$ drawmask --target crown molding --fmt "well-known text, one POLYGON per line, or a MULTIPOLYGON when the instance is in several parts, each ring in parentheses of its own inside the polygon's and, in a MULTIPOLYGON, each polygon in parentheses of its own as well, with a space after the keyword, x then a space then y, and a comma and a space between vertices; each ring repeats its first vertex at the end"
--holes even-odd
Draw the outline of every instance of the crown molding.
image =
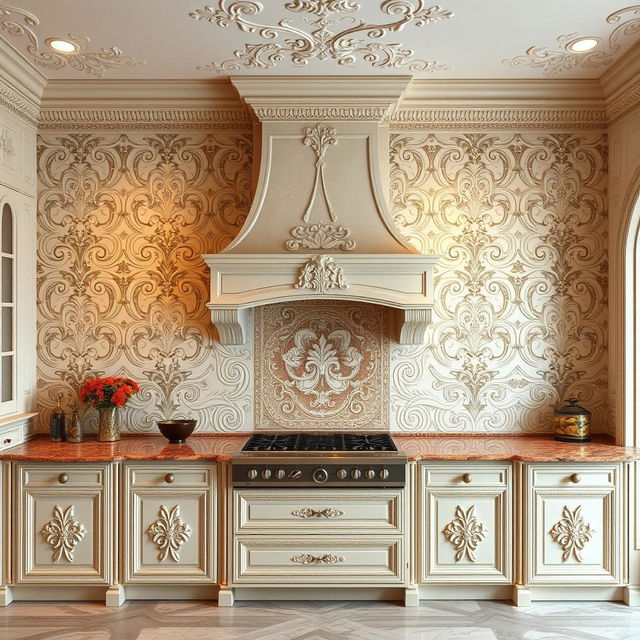
POLYGON ((101 129, 149 130, 182 129, 192 130, 227 129, 251 130, 251 121, 246 109, 239 99, 231 84, 225 80, 90 80, 53 80, 48 83, 43 96, 38 129, 43 131, 101 129))
POLYGON ((601 77, 601 81, 607 105, 607 119, 611 125, 628 114, 640 105, 640 42, 633 47, 601 77))
POLYGON ((41 99, 46 82, 46 78, 38 71, 15 49, 8 44, 4 39, 0 37, 0 68, 4 72, 0 80, 0 103, 16 114, 31 126, 36 126, 41 99))

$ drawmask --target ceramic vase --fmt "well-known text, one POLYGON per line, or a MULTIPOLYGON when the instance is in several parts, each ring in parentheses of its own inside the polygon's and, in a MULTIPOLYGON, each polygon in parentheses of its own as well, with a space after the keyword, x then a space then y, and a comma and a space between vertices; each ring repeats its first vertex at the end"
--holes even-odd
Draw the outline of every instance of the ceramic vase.
POLYGON ((108 442, 116 441, 120 439, 120 414, 119 407, 114 406, 112 407, 98 409, 99 415, 99 427, 97 440, 108 442))

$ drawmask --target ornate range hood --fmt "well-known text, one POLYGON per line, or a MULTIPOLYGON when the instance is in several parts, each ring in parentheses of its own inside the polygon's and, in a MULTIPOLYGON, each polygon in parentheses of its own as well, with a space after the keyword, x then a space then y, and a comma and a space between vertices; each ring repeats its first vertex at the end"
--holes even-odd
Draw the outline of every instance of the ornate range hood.
POLYGON ((211 299, 208 305, 223 344, 243 344, 247 341, 249 307, 295 300, 326 299, 360 301, 397 308, 400 344, 422 344, 433 306, 432 270, 439 257, 419 254, 395 228, 388 209, 388 131, 382 120, 390 108, 397 103, 410 81, 410 76, 359 77, 262 77, 244 76, 232 78, 233 84, 259 120, 260 168, 251 211, 237 237, 222 253, 203 256, 211 271, 211 299))

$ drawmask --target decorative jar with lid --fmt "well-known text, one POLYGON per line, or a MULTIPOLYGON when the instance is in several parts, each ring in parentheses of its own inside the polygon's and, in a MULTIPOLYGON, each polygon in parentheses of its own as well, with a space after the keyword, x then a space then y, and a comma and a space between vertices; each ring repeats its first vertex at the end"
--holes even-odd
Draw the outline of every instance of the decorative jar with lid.
POLYGON ((573 397, 565 400, 566 404, 555 410, 554 414, 555 430, 555 439, 560 441, 571 442, 586 442, 590 440, 590 434, 591 412, 585 408, 578 405, 578 399, 573 397))

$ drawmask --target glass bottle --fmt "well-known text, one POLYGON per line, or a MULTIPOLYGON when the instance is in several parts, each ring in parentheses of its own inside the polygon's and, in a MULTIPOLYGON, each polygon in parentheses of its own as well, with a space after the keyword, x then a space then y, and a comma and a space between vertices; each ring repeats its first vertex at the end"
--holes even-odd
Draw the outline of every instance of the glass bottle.
POLYGON ((50 440, 59 442, 64 440, 65 430, 65 414, 61 405, 63 394, 59 392, 56 405, 50 417, 50 440))
POLYGON ((81 423, 79 417, 77 408, 73 408, 72 415, 70 422, 66 428, 66 441, 73 443, 81 443, 83 440, 83 432, 81 423))

